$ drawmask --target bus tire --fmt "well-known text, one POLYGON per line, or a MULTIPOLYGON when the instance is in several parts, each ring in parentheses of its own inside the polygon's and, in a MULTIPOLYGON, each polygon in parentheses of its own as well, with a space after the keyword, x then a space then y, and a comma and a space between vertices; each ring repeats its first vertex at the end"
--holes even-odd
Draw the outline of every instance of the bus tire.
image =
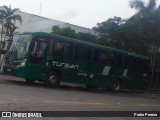
POLYGON ((121 89, 122 84, 121 80, 117 79, 113 81, 112 90, 114 92, 119 92, 121 89))
POLYGON ((47 80, 46 78, 45 84, 49 87, 58 87, 60 84, 60 77, 58 73, 56 72, 50 72, 48 75, 47 80))
POLYGON ((31 84, 32 84, 37 80, 25 78, 25 82, 26 81, 31 84))

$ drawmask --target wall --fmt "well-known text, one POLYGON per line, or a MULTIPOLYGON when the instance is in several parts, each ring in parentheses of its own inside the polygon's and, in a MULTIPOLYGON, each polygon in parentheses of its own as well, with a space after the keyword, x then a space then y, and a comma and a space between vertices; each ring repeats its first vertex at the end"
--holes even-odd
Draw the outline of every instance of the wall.
POLYGON ((23 12, 19 11, 16 13, 22 16, 22 21, 23 19, 21 26, 20 23, 15 24, 20 28, 16 30, 20 32, 42 32, 40 31, 45 32, 51 32, 52 28, 52 26, 58 25, 60 27, 69 27, 73 29, 77 32, 82 32, 94 34, 96 33, 91 29, 82 27, 67 23, 51 19, 46 18, 39 16, 23 12))

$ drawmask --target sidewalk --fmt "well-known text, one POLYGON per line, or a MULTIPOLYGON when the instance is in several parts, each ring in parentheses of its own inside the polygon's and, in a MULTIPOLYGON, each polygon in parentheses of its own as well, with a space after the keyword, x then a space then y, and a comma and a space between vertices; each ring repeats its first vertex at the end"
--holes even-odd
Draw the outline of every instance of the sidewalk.
MULTIPOLYGON (((132 92, 136 92, 134 93, 138 92, 137 93, 152 94, 160 94, 160 89, 150 89, 146 90, 122 90, 122 92, 125 91, 132 92)), ((24 79, 22 78, 13 76, 7 75, 2 74, 4 73, 0 73, 0 80, 20 80, 20 81, 24 79)), ((72 83, 64 83, 65 84, 69 85, 68 84, 70 85, 71 84, 72 87, 72 83)), ((83 87, 81 86, 85 87, 82 85, 75 85, 78 86, 83 87)), ((74 86, 74 85, 73 84, 73 86, 74 86)))
POLYGON ((0 80, 22 80, 23 78, 13 76, 5 75, 1 73, 0 74, 0 80))
POLYGON ((160 89, 148 89, 150 90, 146 90, 151 93, 155 93, 160 94, 160 89))

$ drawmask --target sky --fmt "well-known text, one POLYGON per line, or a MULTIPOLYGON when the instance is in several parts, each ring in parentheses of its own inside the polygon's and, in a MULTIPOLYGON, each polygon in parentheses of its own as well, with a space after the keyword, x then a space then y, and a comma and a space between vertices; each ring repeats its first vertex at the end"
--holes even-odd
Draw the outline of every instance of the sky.
MULTIPOLYGON (((38 15, 52 19, 61 21, 80 26, 88 28, 90 28, 94 27, 98 23, 105 21, 109 18, 113 18, 114 16, 121 17, 125 19, 130 17, 134 15, 136 12, 135 10, 130 8, 129 5, 129 1, 131 0, 0 0, 0 6, 7 5, 8 7, 10 4, 12 8, 19 8, 21 11, 33 14, 38 15)), ((143 0, 146 2, 149 0, 143 0)))

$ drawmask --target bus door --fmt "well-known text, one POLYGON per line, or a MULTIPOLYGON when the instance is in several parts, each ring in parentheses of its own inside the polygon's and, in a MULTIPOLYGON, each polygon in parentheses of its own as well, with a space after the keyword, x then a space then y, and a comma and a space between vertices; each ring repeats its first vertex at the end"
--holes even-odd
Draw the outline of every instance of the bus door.
POLYGON ((45 67, 45 63, 47 58, 48 44, 49 44, 47 40, 47 38, 43 37, 38 37, 34 39, 31 45, 31 47, 29 61, 27 72, 30 79, 40 80, 44 79, 43 78, 45 67))

